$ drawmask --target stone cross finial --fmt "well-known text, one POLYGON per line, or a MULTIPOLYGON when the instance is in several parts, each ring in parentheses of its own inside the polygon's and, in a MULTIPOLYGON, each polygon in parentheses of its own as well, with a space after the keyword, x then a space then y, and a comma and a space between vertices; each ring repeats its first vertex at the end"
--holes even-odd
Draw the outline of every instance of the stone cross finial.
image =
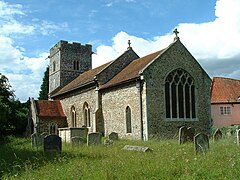
POLYGON ((178 34, 180 33, 176 30, 178 29, 176 27, 175 30, 173 32, 175 35, 174 40, 179 39, 178 34))
POLYGON ((131 48, 131 43, 129 39, 128 42, 128 49, 131 48))

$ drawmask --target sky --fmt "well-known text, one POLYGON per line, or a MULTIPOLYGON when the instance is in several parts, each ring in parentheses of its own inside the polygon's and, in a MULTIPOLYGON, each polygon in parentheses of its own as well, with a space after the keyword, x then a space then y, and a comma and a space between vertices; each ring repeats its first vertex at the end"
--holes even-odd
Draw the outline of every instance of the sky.
POLYGON ((174 35, 172 32, 176 27, 179 32, 179 36, 181 41, 206 71, 211 78, 216 76, 240 79, 240 0, 203 0, 199 1, 187 0, 73 0, 26 0, 22 1, 16 0, 0 0, 0 73, 6 75, 12 87, 15 92, 16 98, 23 102, 27 101, 29 97, 38 98, 40 88, 45 70, 49 63, 48 57, 50 48, 55 45, 58 41, 63 40, 71 42, 79 42, 82 44, 92 44, 94 53, 92 57, 93 59, 93 68, 115 59, 126 50, 128 46, 127 41, 131 39, 131 45, 134 51, 141 57, 166 47, 173 42, 174 35))

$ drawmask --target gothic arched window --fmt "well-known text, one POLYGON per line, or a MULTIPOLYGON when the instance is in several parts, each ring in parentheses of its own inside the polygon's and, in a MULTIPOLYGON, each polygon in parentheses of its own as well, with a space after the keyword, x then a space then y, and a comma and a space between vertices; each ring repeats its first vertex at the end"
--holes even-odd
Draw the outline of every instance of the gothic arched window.
POLYGON ((83 117, 84 121, 84 125, 87 127, 90 127, 91 126, 90 119, 90 110, 89 106, 87 102, 85 102, 83 106, 83 113, 84 119, 83 117))
POLYGON ((196 118, 195 95, 195 87, 193 78, 185 71, 182 69, 177 69, 168 74, 165 80, 165 98, 166 114, 166 118, 175 119, 192 119, 196 118))
POLYGON ((126 111, 126 132, 128 133, 132 133, 131 117, 131 110, 129 106, 127 106, 126 111))
POLYGON ((71 109, 71 121, 72 127, 76 127, 77 126, 76 119, 76 111, 74 106, 72 106, 71 109))

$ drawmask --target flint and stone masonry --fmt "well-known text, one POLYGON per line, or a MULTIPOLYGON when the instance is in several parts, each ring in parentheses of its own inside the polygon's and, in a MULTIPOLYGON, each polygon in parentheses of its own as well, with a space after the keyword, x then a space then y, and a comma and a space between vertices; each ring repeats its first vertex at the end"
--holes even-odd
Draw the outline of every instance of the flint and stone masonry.
MULTIPOLYGON (((142 139, 147 140, 153 137, 173 138, 178 136, 178 131, 181 126, 193 127, 197 133, 209 133, 211 126, 210 103, 210 92, 211 80, 204 70, 180 41, 177 36, 173 43, 163 50, 141 58, 135 53, 131 47, 115 60, 108 64, 103 66, 101 70, 91 69, 91 59, 92 49, 91 45, 82 45, 79 43, 69 43, 66 41, 61 41, 54 46, 50 51, 50 92, 56 91, 56 88, 67 85, 71 87, 71 80, 77 77, 86 77, 85 75, 81 76, 81 74, 86 74, 93 77, 85 84, 78 84, 73 87, 62 93, 51 94, 51 99, 60 100, 65 114, 67 118, 68 127, 80 127, 88 125, 89 133, 94 132, 99 132, 103 135, 106 136, 112 132, 118 133, 119 138, 142 139), (169 118, 166 114, 166 77, 173 72, 179 70, 187 73, 194 83, 194 94, 190 94, 195 97, 194 101, 190 98, 191 103, 195 106, 194 117, 190 118, 169 118), (133 63, 135 63, 135 68, 128 70, 126 68, 133 63), (127 78, 129 72, 133 78, 127 78), (86 116, 89 121, 86 125, 86 116), (84 109, 86 103, 88 110, 84 109), (116 76, 121 73, 120 77, 116 76), (76 123, 72 121, 75 119, 76 123)), ((184 113, 188 110, 184 104, 184 113)), ((178 108, 177 111, 182 111, 178 108)))

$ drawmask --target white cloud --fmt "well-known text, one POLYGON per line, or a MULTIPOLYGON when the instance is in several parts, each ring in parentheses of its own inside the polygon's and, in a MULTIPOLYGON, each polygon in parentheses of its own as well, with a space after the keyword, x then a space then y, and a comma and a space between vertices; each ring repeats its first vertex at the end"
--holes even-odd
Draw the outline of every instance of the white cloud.
MULTIPOLYGON (((240 0, 219 0, 216 2, 215 11, 216 18, 214 21, 197 24, 191 23, 182 23, 177 26, 180 38, 183 43, 206 70, 210 76, 225 76, 240 79, 240 73, 239 69, 240 65, 240 43, 239 44, 240 36, 240 0)), ((93 65, 94 67, 98 65, 114 59, 126 50, 127 46, 127 40, 130 39, 132 43, 132 47, 139 56, 143 56, 147 54, 161 49, 169 45, 173 40, 172 32, 162 36, 157 36, 152 39, 145 39, 127 34, 126 32, 120 32, 113 37, 111 46, 106 46, 102 45, 97 48, 97 53, 93 57, 93 65), (106 58, 106 52, 110 52, 109 56, 106 58)))
POLYGON ((60 26, 54 24, 47 21, 36 22, 32 21, 36 24, 24 24, 17 20, 16 16, 25 16, 22 6, 17 4, 13 5, 7 3, 3 1, 0 1, 0 65, 0 72, 8 77, 10 84, 11 84, 17 98, 18 98, 22 101, 26 101, 28 97, 37 97, 42 80, 42 78, 48 64, 48 61, 45 60, 49 53, 41 53, 35 57, 28 57, 24 55, 24 48, 15 44, 14 37, 11 35, 16 35, 27 36, 39 33, 46 35, 50 34, 56 30, 67 27, 67 24, 63 24, 60 26), (42 26, 45 28, 38 28, 42 26))
MULTIPOLYGON (((240 0, 219 0, 216 2, 215 13, 216 17, 214 21, 197 24, 191 23, 182 23, 177 26, 180 38, 183 43, 211 76, 223 76, 236 78, 240 79, 240 43, 238 42, 240 39, 240 0)), ((52 22, 37 19, 33 19, 29 24, 25 24, 17 20, 15 16, 26 16, 22 6, 9 4, 0 0, 0 72, 8 77, 17 97, 22 101, 26 101, 28 97, 37 97, 42 80, 43 74, 48 63, 45 59, 49 53, 41 53, 33 57, 28 57, 24 55, 24 48, 16 45, 12 34, 21 34, 21 36, 37 34, 46 35, 52 34, 56 31, 68 28, 68 24, 56 24, 52 22)), ((145 39, 131 35, 122 31, 116 34, 112 39, 112 43, 109 47, 103 44, 96 48, 96 54, 93 54, 93 68, 116 58, 126 50, 128 46, 128 40, 131 40, 131 45, 135 51, 140 57, 167 47, 173 40, 174 36, 171 31, 163 36, 157 36, 152 39, 145 39)), ((112 6, 114 1, 110 2, 106 6, 112 6)), ((132 0, 126 0, 126 2, 135 2, 132 0)))

